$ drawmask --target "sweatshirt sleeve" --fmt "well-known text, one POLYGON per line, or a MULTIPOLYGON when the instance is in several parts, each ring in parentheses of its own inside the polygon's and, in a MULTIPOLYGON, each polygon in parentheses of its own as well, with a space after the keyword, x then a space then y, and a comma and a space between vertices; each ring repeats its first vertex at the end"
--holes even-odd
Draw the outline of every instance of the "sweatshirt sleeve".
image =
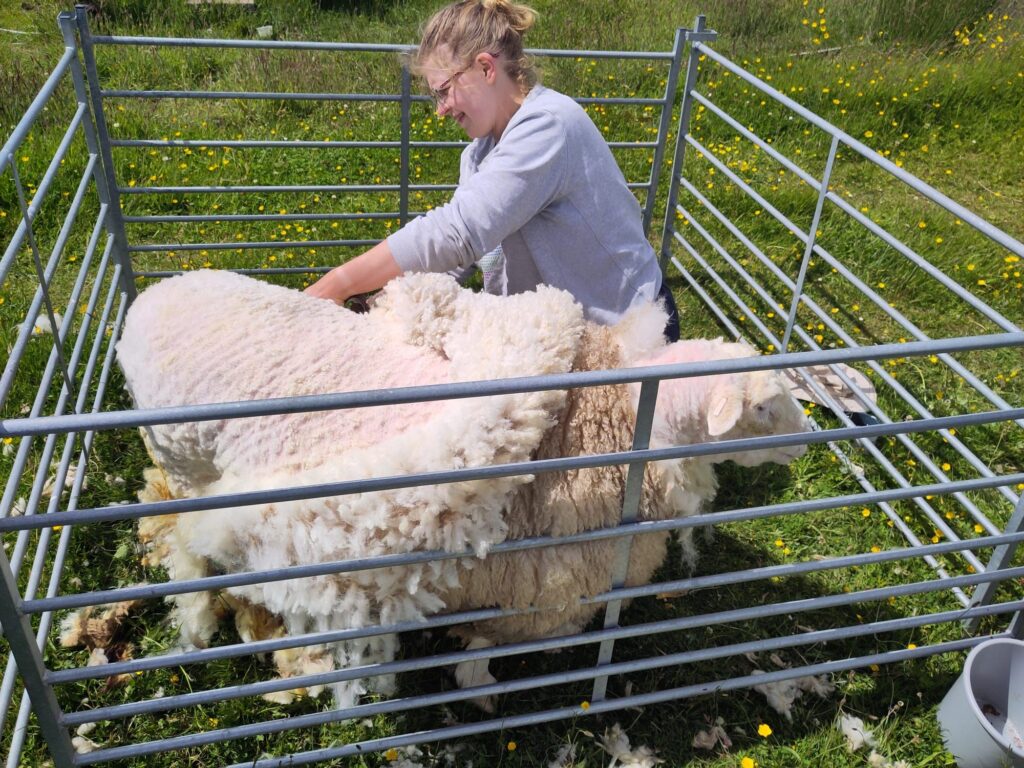
POLYGON ((560 194, 566 173, 566 140, 564 128, 556 116, 546 111, 538 111, 524 117, 509 128, 500 141, 482 162, 478 171, 456 189, 450 202, 411 221, 387 239, 394 259, 404 272, 440 272, 471 265, 482 255, 496 248, 504 238, 520 229, 560 194))

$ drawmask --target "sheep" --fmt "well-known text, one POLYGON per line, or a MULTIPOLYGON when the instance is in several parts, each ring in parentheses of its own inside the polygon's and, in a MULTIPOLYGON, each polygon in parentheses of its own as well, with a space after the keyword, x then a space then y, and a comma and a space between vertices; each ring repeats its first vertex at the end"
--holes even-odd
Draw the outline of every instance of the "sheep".
MULTIPOLYGON (((145 408, 569 371, 584 324, 582 309, 567 293, 551 288, 507 298, 465 292, 447 275, 418 275, 393 283, 371 312, 361 316, 322 300, 230 273, 201 271, 160 282, 142 293, 130 308, 116 355, 137 408, 145 408)), ((216 494, 528 460, 566 400, 564 390, 437 402, 147 427, 142 434, 168 497, 186 498, 216 494)), ((421 550, 474 551, 479 557, 507 536, 501 508, 510 489, 531 479, 524 476, 182 514, 161 538, 166 552, 161 561, 172 579, 196 578, 215 568, 231 572, 421 550)), ((238 588, 231 592, 280 616, 290 635, 415 620, 443 609, 436 587, 457 580, 457 564, 449 561, 238 588)), ((175 598, 173 613, 184 646, 206 645, 218 625, 218 607, 208 593, 196 593, 175 598)), ((394 655, 395 637, 377 637, 336 645, 335 658, 343 666, 394 655)), ((335 686, 339 703, 362 693, 362 683, 335 686)), ((141 527, 144 536, 163 523, 154 519, 141 527)), ((383 677, 374 681, 386 691, 392 682, 383 677)))
MULTIPOLYGON (((508 553, 497 553, 471 565, 473 571, 441 596, 449 611, 490 607, 534 609, 527 613, 460 626, 452 629, 471 649, 580 632, 602 606, 579 601, 612 589, 616 542, 601 541, 508 553)), ((661 381, 650 442, 652 448, 778 433, 804 432, 810 427, 802 407, 793 399, 780 373, 770 371, 661 381)), ((505 507, 510 539, 568 535, 615 525, 620 517, 627 467, 618 465, 559 473, 546 473, 513 491, 505 507)), ((560 424, 548 432, 534 456, 538 459, 629 450, 640 385, 572 389, 560 424)), ((718 490, 712 464, 729 459, 747 467, 766 462, 784 464, 804 454, 805 445, 650 463, 643 478, 639 514, 641 521, 698 515, 718 490)), ((754 350, 745 344, 728 344, 716 339, 676 342, 635 365, 665 365, 754 355, 754 350)), ((589 325, 574 363, 575 371, 622 367, 623 359, 613 329, 589 325)), ((646 584, 666 557, 669 533, 651 533, 632 539, 626 586, 646 584)), ((462 688, 496 682, 487 669, 487 661, 460 663, 454 675, 462 688)), ((692 567, 696 558, 690 527, 679 533, 685 561, 692 567)), ((493 711, 493 697, 475 699, 484 710, 493 711)))
MULTIPOLYGON (((548 288, 508 298, 462 291, 445 275, 413 275, 393 281, 366 316, 231 273, 199 272, 161 282, 142 293, 130 309, 117 354, 131 394, 140 408, 676 362, 753 354, 749 347, 716 341, 663 344, 664 314, 656 307, 641 308, 613 329, 589 324, 567 293, 548 288)), ((428 549, 475 552, 478 559, 438 562, 234 588, 232 598, 278 616, 289 634, 388 624, 469 607, 538 605, 546 610, 461 628, 471 647, 578 630, 595 611, 576 600, 609 589, 608 543, 487 556, 490 547, 506 538, 575 532, 614 524, 622 500, 623 468, 609 467, 567 473, 494 479, 193 513, 144 521, 139 528, 175 580, 203 575, 211 569, 242 571, 428 549)), ((159 471, 160 496, 185 497, 506 462, 628 448, 638 387, 615 386, 177 425, 159 425, 144 430, 144 440, 159 471)), ((651 446, 807 428, 802 412, 775 373, 757 373, 662 382, 651 446)), ((645 477, 640 516, 647 519, 696 514, 716 490, 711 458, 650 464, 645 477)), ((174 615, 185 644, 204 645, 215 631, 218 614, 209 594, 177 597, 174 615)), ((395 657, 395 637, 379 636, 332 645, 333 663, 347 667, 395 657)), ((644 583, 665 556, 666 536, 652 535, 636 539, 628 583, 644 583)), ((364 680, 332 685, 337 706, 347 706, 366 690, 364 680)), ((748 463, 791 460, 800 450, 730 457, 748 463)), ((464 685, 489 679, 477 664, 455 672, 464 685)), ((372 680, 376 690, 388 694, 393 681, 383 676, 372 680)), ((323 650, 315 647, 309 656, 322 664, 323 650)))

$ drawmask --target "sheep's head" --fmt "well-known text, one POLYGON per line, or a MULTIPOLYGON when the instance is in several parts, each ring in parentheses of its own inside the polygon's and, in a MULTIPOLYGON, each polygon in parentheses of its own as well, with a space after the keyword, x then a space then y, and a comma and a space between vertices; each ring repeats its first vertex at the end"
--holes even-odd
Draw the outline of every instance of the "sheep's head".
MULTIPOLYGON (((669 379, 660 382, 651 445, 656 447, 810 431, 810 427, 802 406, 793 398, 782 375, 775 371, 757 371, 692 378, 669 379)), ((756 352, 748 345, 720 341, 695 340, 677 342, 666 347, 656 357, 644 361, 643 365, 666 365, 753 356, 756 352)), ((806 446, 800 445, 717 455, 712 460, 718 462, 730 459, 744 466, 752 466, 767 462, 784 464, 806 453, 806 446)))

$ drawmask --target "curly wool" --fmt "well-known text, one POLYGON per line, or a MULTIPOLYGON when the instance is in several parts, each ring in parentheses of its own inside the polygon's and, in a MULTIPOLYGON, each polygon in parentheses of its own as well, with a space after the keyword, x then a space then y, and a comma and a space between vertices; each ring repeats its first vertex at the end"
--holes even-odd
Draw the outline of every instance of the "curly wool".
MULTIPOLYGON (((463 291, 446 276, 418 275, 393 282, 371 312, 359 316, 335 305, 229 273, 198 272, 161 282, 139 296, 129 313, 117 354, 138 408, 383 388, 403 385, 568 372, 584 323, 580 307, 566 293, 548 288, 506 299, 463 291)), ((446 401, 415 412, 416 404, 156 426, 146 431, 147 446, 173 497, 191 497, 281 487, 523 461, 531 456, 563 405, 566 393, 558 390, 446 401)), ((213 567, 228 572, 263 570, 420 550, 475 551, 480 557, 508 534, 502 511, 509 491, 532 478, 522 476, 195 512, 181 516, 164 539, 172 579, 202 577, 213 567)), ((444 607, 437 593, 457 582, 457 564, 443 561, 234 588, 232 593, 281 616, 289 635, 417 620, 444 607)), ((185 643, 205 645, 217 623, 208 596, 202 593, 179 597, 175 614, 185 643)), ((394 658, 395 638, 378 637, 336 644, 335 661, 345 666, 394 658)), ((339 704, 352 701, 364 688, 359 682, 335 686, 339 704)))
MULTIPOLYGON (((538 607, 537 611, 459 628, 470 648, 578 631, 598 610, 578 600, 610 589, 615 542, 595 542, 486 556, 491 546, 507 538, 562 536, 614 525, 619 519, 626 478, 624 467, 614 466, 184 514, 173 526, 139 525, 177 580, 206 574, 211 566, 233 573, 429 549, 474 550, 483 560, 444 561, 235 588, 233 595, 280 616, 289 635, 420 619, 445 609, 538 607)), ((578 306, 565 294, 549 288, 508 298, 461 291, 444 276, 416 275, 393 281, 370 313, 360 316, 293 292, 221 273, 197 273, 151 287, 133 305, 119 355, 139 407, 305 393, 380 388, 420 383, 420 374, 449 381, 712 360, 753 354, 751 347, 714 340, 663 343, 664 312, 654 305, 637 308, 612 328, 584 323, 578 306), (279 375, 257 375, 258 388, 238 379, 256 360, 279 375), (203 311, 182 321, 181 302, 205 302, 203 311), (295 349, 309 345, 304 370, 293 359, 295 349), (217 301, 230 288, 231 300, 217 301)), ((329 428, 305 414, 226 421, 217 430, 194 424, 154 427, 147 438, 156 464, 166 473, 169 495, 204 495, 526 460, 626 450, 631 446, 639 385, 620 385, 392 407, 383 417, 362 415, 377 408, 324 412, 329 428)), ((651 437, 652 447, 807 429, 805 418, 776 373, 751 373, 662 381, 651 437)), ((712 462, 733 458, 744 464, 790 460, 800 452, 763 451, 712 458, 664 461, 646 467, 638 517, 651 520, 697 514, 717 491, 712 462)), ((205 643, 217 624, 206 594, 178 597, 176 614, 185 642, 205 643)), ((634 538, 627 584, 647 583, 666 555, 667 533, 634 538)), ((339 667, 390 659, 396 651, 393 636, 334 643, 333 656, 339 667)), ((338 705, 345 706, 365 689, 360 681, 333 686, 338 705)), ((693 556, 688 531, 683 537, 684 553, 693 556)), ((387 693, 389 680, 376 678, 376 688, 387 693)))
MULTIPOLYGON (((578 632, 604 606, 580 603, 580 599, 611 590, 617 542, 607 540, 496 554, 471 564, 472 572, 459 579, 458 585, 442 594, 449 611, 497 605, 503 608, 540 609, 528 613, 461 626, 452 631, 467 639, 481 637, 498 644, 578 632)), ((505 513, 510 540, 546 536, 559 537, 616 525, 621 518, 627 471, 623 464, 538 474, 532 482, 512 491, 505 513)), ((558 423, 548 431, 535 454, 536 460, 630 450, 635 416, 632 392, 626 384, 571 389, 558 423)), ((710 460, 652 462, 646 466, 638 513, 639 520, 665 519, 698 514, 704 503, 714 497, 717 486, 710 460)), ((585 330, 573 367, 576 371, 622 368, 623 356, 615 329, 589 324, 585 330)), ((667 555, 668 533, 651 533, 632 539, 626 585, 646 584, 667 555)), ((692 565, 696 559, 689 528, 680 536, 685 556, 692 565)))

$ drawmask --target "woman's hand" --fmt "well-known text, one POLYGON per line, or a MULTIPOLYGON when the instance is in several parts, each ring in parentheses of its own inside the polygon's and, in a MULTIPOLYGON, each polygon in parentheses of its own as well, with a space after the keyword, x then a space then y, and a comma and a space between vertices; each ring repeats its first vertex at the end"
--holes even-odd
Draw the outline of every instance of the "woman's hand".
POLYGON ((305 289, 305 293, 314 297, 326 299, 341 303, 354 295, 371 292, 380 288, 393 278, 401 275, 402 271, 394 259, 388 244, 385 240, 363 254, 333 269, 305 289))
POLYGON ((347 286, 343 272, 345 265, 341 265, 328 272, 315 282, 304 289, 304 293, 314 297, 330 300, 340 304, 352 295, 347 286))

